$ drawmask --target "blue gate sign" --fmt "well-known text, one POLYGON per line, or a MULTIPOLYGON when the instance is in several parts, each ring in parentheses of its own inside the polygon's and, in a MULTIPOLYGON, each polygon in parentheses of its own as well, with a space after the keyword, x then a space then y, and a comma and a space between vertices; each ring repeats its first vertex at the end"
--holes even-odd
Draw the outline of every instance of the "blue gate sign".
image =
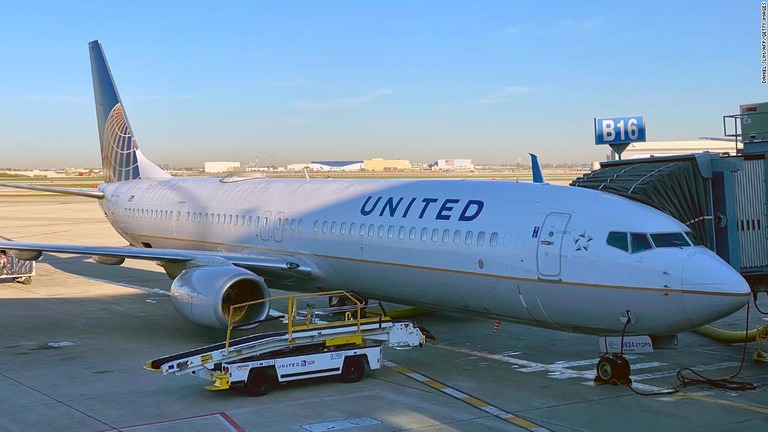
POLYGON ((595 141, 596 145, 631 143, 632 142, 642 142, 646 141, 644 116, 633 116, 631 117, 601 118, 595 118, 595 141))

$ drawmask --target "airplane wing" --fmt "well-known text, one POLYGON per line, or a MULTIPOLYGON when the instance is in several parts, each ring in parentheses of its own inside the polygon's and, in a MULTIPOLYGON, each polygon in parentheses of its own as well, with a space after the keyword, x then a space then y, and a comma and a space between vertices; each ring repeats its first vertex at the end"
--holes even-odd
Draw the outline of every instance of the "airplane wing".
POLYGON ((304 260, 292 255, 258 251, 248 251, 248 253, 237 253, 213 251, 198 251, 154 248, 119 247, 110 247, 41 243, 32 243, 9 241, 0 241, 0 249, 8 250, 16 257, 21 259, 34 260, 38 259, 43 252, 93 256, 95 261, 105 264, 121 264, 123 259, 133 259, 153 261, 168 264, 213 265, 223 265, 230 264, 250 270, 261 275, 267 273, 271 275, 286 274, 308 277, 312 275, 312 269, 304 260))
POLYGON ((82 188, 72 188, 64 187, 46 186, 29 184, 6 182, 0 182, 0 187, 6 187, 10 188, 30 190, 46 192, 80 196, 91 198, 101 199, 105 196, 101 191, 97 190, 82 188))

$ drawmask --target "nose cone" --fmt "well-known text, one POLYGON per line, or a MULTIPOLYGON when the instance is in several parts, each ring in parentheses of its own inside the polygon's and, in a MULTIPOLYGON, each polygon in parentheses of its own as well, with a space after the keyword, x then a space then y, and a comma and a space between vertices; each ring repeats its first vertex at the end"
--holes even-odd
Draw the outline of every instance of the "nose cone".
POLYGON ((695 327, 709 323, 729 315, 737 311, 750 301, 751 290, 745 279, 729 265, 712 252, 708 250, 702 250, 691 254, 682 267, 681 284, 686 312, 691 325, 695 327))

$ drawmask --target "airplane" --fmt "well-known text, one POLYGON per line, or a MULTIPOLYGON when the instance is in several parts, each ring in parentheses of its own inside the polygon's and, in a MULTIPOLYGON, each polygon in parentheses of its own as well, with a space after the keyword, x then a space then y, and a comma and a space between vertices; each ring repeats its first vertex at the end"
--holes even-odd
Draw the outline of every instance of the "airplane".
MULTIPOLYGON (((679 221, 651 207, 615 195, 588 189, 547 184, 535 162, 536 183, 474 180, 418 180, 226 178, 174 178, 151 162, 139 149, 99 40, 89 44, 104 180, 95 190, 0 183, 4 186, 84 196, 97 200, 110 224, 131 245, 126 248, 0 241, 0 247, 25 260, 38 260, 43 252, 88 255, 101 264, 118 265, 129 259, 156 261, 172 280, 170 301, 181 316, 201 326, 227 327, 229 306, 270 297, 270 288, 300 292, 349 290, 362 298, 448 311, 564 331, 598 335, 646 335, 662 338, 704 325, 741 309, 750 299, 751 289, 738 272, 693 238, 691 231, 679 221)), ((232 319, 234 324, 252 324, 266 318, 271 307, 267 301, 244 310, 232 319)), ((623 369, 619 355, 604 361, 609 369, 623 369)))

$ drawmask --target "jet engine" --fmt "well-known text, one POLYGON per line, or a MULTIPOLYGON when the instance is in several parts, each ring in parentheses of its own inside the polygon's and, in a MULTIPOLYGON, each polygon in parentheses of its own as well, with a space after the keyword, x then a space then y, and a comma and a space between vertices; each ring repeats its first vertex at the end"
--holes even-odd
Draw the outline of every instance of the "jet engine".
MULTIPOLYGON (((244 269, 233 266, 204 266, 186 269, 173 281, 170 292, 172 305, 183 317, 199 325, 216 328, 227 327, 230 306, 264 299, 269 297, 269 289, 262 278, 244 269)), ((234 312, 232 321, 235 325, 253 322, 266 318, 270 308, 269 300, 239 309, 234 312)))

